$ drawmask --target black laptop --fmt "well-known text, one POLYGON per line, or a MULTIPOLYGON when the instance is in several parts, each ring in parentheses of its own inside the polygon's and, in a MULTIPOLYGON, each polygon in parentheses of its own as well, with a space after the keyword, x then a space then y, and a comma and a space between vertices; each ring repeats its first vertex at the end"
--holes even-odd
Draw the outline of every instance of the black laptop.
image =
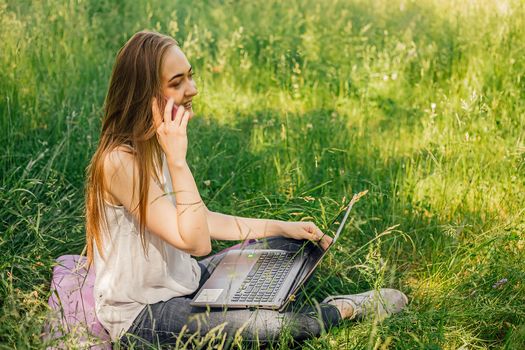
POLYGON ((283 310, 294 298, 299 289, 311 275, 327 252, 336 242, 344 228, 353 205, 367 192, 365 191, 354 195, 346 207, 337 216, 332 225, 338 225, 333 241, 329 247, 325 250, 313 242, 304 241, 297 250, 292 252, 283 250, 258 248, 254 249, 245 248, 228 251, 209 278, 199 290, 191 302, 191 306, 231 308, 261 308, 283 310))

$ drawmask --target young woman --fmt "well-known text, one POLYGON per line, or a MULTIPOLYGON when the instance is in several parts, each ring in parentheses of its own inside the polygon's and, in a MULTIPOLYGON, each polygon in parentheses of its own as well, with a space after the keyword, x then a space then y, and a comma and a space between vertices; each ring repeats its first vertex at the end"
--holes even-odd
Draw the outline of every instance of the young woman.
POLYGON ((209 276, 220 259, 221 254, 197 262, 192 256, 205 256, 211 252, 211 240, 239 240, 260 239, 253 245, 293 250, 301 239, 316 241, 325 249, 332 240, 310 222, 295 222, 237 217, 210 211, 202 200, 186 159, 188 143, 186 129, 193 116, 192 99, 198 93, 190 64, 174 39, 157 33, 144 31, 135 34, 118 53, 106 97, 102 129, 99 144, 87 171, 86 210, 88 261, 94 264, 96 275, 95 289, 96 313, 113 340, 128 346, 133 335, 149 342, 168 344, 182 335, 205 334, 212 330, 231 337, 238 334, 247 340, 269 341, 276 338, 288 324, 292 336, 298 339, 318 335, 323 329, 337 324, 340 320, 353 318, 364 314, 367 305, 380 310, 380 316, 400 311, 408 302, 403 293, 390 289, 353 295, 331 297, 316 308, 281 313, 269 310, 219 310, 193 307, 189 305, 192 295, 209 276))

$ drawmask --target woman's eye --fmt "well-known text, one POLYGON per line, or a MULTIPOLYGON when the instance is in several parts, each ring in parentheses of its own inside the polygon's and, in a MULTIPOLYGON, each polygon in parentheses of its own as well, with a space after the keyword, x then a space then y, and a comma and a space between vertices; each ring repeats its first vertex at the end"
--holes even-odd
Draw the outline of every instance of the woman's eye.
MULTIPOLYGON (((181 86, 182 82, 182 81, 171 85, 172 88, 179 88, 181 86)), ((193 77, 197 74, 193 72, 188 75, 189 79, 193 80, 193 77)))

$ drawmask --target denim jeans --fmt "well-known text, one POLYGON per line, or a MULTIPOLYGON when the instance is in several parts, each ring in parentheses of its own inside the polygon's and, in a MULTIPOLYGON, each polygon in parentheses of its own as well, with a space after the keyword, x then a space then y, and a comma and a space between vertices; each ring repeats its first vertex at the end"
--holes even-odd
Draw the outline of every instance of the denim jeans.
MULTIPOLYGON (((297 310, 293 310, 293 304, 284 312, 264 309, 214 309, 190 306, 191 301, 196 292, 192 295, 177 297, 146 306, 136 318, 125 335, 121 337, 120 344, 125 347, 135 344, 134 348, 141 348, 146 344, 151 344, 157 347, 164 345, 185 345, 190 348, 196 345, 207 343, 223 344, 227 346, 235 341, 267 343, 278 340, 285 333, 298 341, 311 337, 318 336, 322 331, 338 324, 342 319, 336 306, 321 303, 316 306, 307 306, 297 310)), ((296 241, 280 237, 276 237, 263 240, 250 244, 250 248, 258 248, 279 249, 295 251, 300 243, 296 241)), ((226 253, 222 252, 199 261, 202 272, 199 286, 203 285, 226 253)))

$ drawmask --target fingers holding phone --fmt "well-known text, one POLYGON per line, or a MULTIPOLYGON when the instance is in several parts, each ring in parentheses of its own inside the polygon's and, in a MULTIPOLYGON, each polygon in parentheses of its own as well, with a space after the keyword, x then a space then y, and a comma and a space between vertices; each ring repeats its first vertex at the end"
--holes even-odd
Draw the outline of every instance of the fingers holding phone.
POLYGON ((189 110, 188 110, 183 106, 178 106, 174 104, 173 105, 172 114, 172 118, 176 124, 181 126, 186 131, 187 126, 188 122, 192 117, 193 116, 193 112, 189 110))
MULTIPOLYGON (((192 118, 194 114, 190 107, 189 109, 187 108, 183 105, 178 105, 174 103, 173 105, 172 112, 172 120, 176 120, 175 119, 177 116, 177 112, 180 110, 188 112, 188 120, 192 118)), ((167 97, 165 97, 166 105, 169 98, 167 97)))
POLYGON ((168 160, 179 162, 185 162, 186 158, 187 148, 188 143, 186 130, 188 121, 190 117, 190 113, 183 108, 181 108, 175 104, 173 98, 169 98, 165 104, 163 113, 161 118, 156 98, 153 101, 152 106, 152 110, 156 126, 157 136, 159 142, 168 160))

